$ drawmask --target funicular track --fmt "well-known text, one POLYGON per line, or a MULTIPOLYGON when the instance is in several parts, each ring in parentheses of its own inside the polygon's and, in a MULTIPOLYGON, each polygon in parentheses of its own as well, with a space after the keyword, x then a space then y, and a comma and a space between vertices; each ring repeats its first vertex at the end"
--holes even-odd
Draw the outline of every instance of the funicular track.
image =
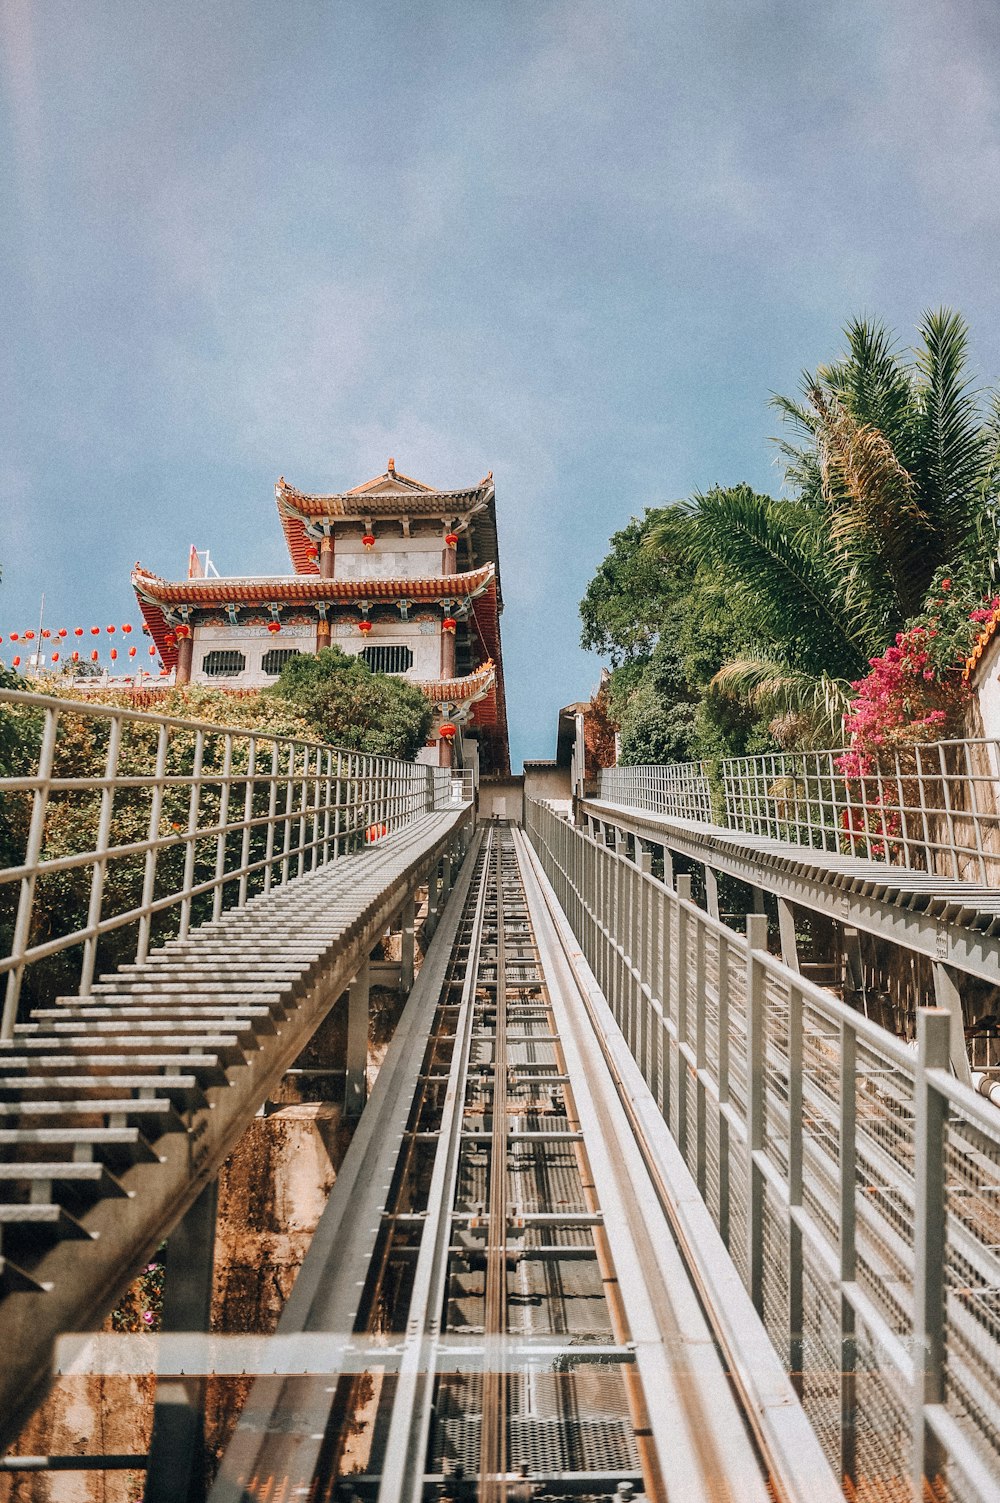
POLYGON ((585 1009, 572 994, 571 969, 555 960, 557 941, 521 833, 496 822, 479 837, 428 958, 278 1333, 328 1331, 339 1354, 339 1377, 258 1381, 212 1494, 213 1501, 366 1498, 395 1503, 430 1497, 485 1500, 555 1498, 766 1499, 769 1470, 739 1409, 736 1391, 655 1196, 637 1172, 635 1128, 610 1104, 615 1091, 596 1038, 585 1038, 585 1009))

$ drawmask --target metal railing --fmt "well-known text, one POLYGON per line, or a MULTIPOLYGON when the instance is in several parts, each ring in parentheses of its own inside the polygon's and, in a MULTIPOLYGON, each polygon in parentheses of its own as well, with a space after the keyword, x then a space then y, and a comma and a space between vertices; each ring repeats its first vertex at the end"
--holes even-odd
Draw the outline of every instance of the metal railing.
POLYGON ((925 1477, 940 1500, 997 1499, 1000 1473, 1000 1112, 948 1072, 948 1017, 935 1009, 920 1012, 918 1054, 767 953, 766 919, 750 915, 746 937, 726 927, 646 872, 533 802, 526 823, 544 869, 751 1297, 849 1497, 860 1499, 926 1497, 925 1477))
POLYGON ((34 1003, 62 992, 88 994, 96 973, 129 960, 143 961, 151 946, 225 910, 381 837, 423 813, 472 797, 463 775, 396 759, 355 753, 263 731, 238 729, 100 704, 7 690, 0 693, 0 975, 7 976, 0 1038, 11 1038, 23 988, 34 1003))
POLYGON ((703 821, 762 837, 985 884, 1000 883, 1000 743, 982 738, 917 744, 866 754, 847 749, 723 759, 714 769, 707 763, 603 769, 600 781, 601 798, 673 817, 703 821))

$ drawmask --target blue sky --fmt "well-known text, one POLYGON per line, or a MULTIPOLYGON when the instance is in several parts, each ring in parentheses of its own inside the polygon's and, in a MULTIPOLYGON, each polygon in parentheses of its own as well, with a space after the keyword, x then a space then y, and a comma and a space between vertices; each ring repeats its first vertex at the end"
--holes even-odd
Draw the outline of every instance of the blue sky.
POLYGON ((1000 380, 1000 32, 994 0, 830 0, 437 0, 0 0, 0 309, 0 633, 31 626, 44 588, 51 625, 137 619, 127 575, 135 559, 171 576, 182 572, 190 543, 209 548, 223 573, 286 568, 271 488, 279 473, 304 490, 342 489, 382 470, 391 453, 402 470, 446 487, 496 474, 506 608, 503 625, 514 758, 553 754, 557 707, 590 691, 601 665, 579 649, 578 601, 611 533, 643 508, 719 482, 777 488, 768 393, 795 390, 800 371, 838 353, 842 324, 861 311, 881 315, 908 341, 922 308, 957 305, 972 323, 974 362, 985 383, 1000 380))

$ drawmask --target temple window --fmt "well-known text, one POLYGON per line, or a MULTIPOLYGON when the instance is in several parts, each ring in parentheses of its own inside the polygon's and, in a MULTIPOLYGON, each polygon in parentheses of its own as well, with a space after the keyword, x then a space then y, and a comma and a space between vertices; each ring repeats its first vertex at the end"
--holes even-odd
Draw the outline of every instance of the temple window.
POLYGON ((273 648, 264 654, 261 665, 263 673, 270 676, 277 676, 288 661, 296 656, 300 655, 299 649, 293 648, 273 648))
POLYGON ((407 645, 371 645, 365 647, 360 655, 373 672, 385 674, 399 674, 407 672, 413 665, 413 652, 407 645))
POLYGON ((243 672, 246 666, 246 659, 243 653, 237 650, 228 649, 209 651, 205 656, 201 666, 202 673, 208 677, 219 676, 237 676, 243 672))

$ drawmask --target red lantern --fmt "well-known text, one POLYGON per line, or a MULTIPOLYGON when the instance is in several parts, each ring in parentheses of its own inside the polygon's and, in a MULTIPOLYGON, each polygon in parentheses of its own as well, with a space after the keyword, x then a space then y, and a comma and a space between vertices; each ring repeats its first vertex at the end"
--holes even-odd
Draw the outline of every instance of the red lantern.
POLYGON ((21 661, 20 656, 15 656, 12 660, 12 665, 16 668, 20 666, 21 661))
POLYGON ((372 631, 372 624, 369 620, 362 619, 359 623, 359 631, 364 635, 366 635, 372 631))
POLYGON ((445 535, 444 541, 447 547, 452 548, 457 547, 458 537, 458 533, 450 532, 445 535))
POLYGON ((137 649, 133 646, 128 649, 128 656, 131 658, 135 658, 137 649))
POLYGON ((52 663, 57 663, 59 660, 60 654, 57 652, 53 652, 51 656, 52 663))
POLYGON ((48 629, 43 629, 41 632, 41 637, 44 639, 49 639, 51 636, 51 631, 48 629))
POLYGON ((112 661, 116 660, 118 655, 117 650, 115 647, 110 649, 110 657, 112 661))
POLYGON ((150 657, 155 657, 157 649, 154 644, 149 647, 149 653, 150 657))
POLYGON ((124 624, 121 628, 122 633, 126 635, 132 633, 132 626, 129 624, 124 624))
POLYGON ((80 656, 78 651, 74 651, 72 654, 72 662, 78 662, 80 656))
POLYGON ((74 629, 74 635, 81 638, 84 634, 83 628, 79 627, 74 629))
POLYGON ((1 634, 0 636, 0 643, 4 642, 3 641, 3 638, 1 634))
POLYGON ((100 635, 100 628, 94 625, 91 629, 91 635, 100 635))
POLYGON ((64 628, 58 631, 57 635, 59 639, 65 639, 67 636, 67 630, 64 628))
POLYGON ((362 545, 367 549, 371 549, 375 546, 376 540, 375 536, 370 533, 366 533, 361 537, 362 545))
POLYGON ((15 642, 19 641, 19 633, 13 631, 10 635, 10 641, 15 642))
POLYGON ((441 739, 447 742, 453 741, 457 733, 457 728, 452 722, 445 722, 440 726, 439 735, 441 739))
POLYGON ((175 629, 175 635, 177 639, 185 639, 190 636, 190 628, 188 625, 181 623, 175 629))
POLYGON ((35 634, 32 630, 24 633, 24 639, 27 641, 34 640, 35 634))
POLYGON ((450 616, 446 616, 442 623, 442 632, 454 634, 456 630, 457 624, 456 619, 450 616))
POLYGON ((91 660, 96 663, 99 659, 99 653, 97 649, 93 649, 91 653, 91 660))
POLYGON ((306 557, 311 560, 316 560, 319 555, 319 551, 315 544, 311 544, 305 549, 306 557))
POLYGON ((267 630, 272 634, 277 634, 282 630, 280 622, 273 620, 267 623, 267 630))
POLYGON ((113 625, 108 625, 106 629, 109 634, 114 634, 117 628, 113 625))
POLYGON ((171 648, 176 645, 176 635, 172 632, 168 632, 164 639, 166 647, 171 648))

